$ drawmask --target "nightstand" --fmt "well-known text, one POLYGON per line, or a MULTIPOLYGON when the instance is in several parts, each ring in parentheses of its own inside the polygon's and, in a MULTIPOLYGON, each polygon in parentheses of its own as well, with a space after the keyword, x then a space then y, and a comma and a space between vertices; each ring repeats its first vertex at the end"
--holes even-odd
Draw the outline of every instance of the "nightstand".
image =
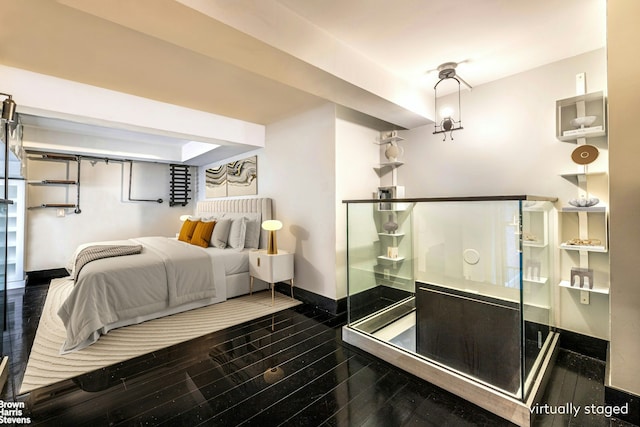
POLYGON ((277 254, 267 254, 267 250, 257 250, 250 252, 249 256, 250 266, 250 294, 252 294, 254 277, 271 284, 272 294, 272 304, 274 304, 275 296, 275 288, 274 284, 281 281, 289 280, 291 287, 291 296, 293 299, 293 289, 294 285, 293 281, 294 273, 294 254, 280 249, 277 254))

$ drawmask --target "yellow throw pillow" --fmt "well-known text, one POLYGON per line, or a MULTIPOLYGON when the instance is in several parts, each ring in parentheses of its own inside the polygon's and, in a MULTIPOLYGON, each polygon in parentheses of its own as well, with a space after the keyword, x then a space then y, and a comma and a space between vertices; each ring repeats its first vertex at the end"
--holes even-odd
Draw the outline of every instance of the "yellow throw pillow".
POLYGON ((216 223, 214 220, 209 222, 199 222, 197 224, 190 243, 199 246, 204 247, 208 247, 210 242, 212 233, 216 223))
POLYGON ((201 221, 195 221, 188 219, 184 221, 179 234, 178 240, 190 243, 195 230, 197 225, 201 221))

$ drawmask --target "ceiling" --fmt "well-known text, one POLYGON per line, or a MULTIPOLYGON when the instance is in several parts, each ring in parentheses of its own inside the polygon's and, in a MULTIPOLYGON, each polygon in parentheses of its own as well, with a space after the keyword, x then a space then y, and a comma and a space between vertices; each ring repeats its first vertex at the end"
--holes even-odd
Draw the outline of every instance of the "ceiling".
POLYGON ((431 122, 436 73, 427 73, 447 61, 461 62, 458 72, 472 87, 605 46, 606 0, 397 0, 136 0, 42 0, 38 1, 0 0, 0 63, 10 66, 194 109, 266 125, 329 101, 385 121, 398 128, 411 128, 431 122))

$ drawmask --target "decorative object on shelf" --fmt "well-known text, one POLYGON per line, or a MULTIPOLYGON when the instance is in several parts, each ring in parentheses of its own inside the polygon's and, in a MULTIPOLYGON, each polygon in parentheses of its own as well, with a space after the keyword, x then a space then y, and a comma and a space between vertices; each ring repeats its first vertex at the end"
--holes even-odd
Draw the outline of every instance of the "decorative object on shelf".
POLYGON ((446 80, 451 79, 457 82, 458 88, 458 118, 456 121, 453 117, 453 112, 449 109, 444 109, 441 113, 442 119, 439 123, 436 119, 434 125, 434 134, 444 133, 443 141, 446 140, 446 133, 449 132, 450 139, 453 140, 452 132, 454 131, 463 129, 461 118, 461 91, 460 87, 462 83, 471 90, 471 86, 459 76, 457 75, 456 70, 458 63, 454 62, 448 62, 442 64, 437 68, 439 80, 434 87, 434 92, 435 114, 438 114, 438 101, 437 88, 439 84, 446 80))
POLYGON ((599 154, 598 150, 595 146, 586 144, 585 145, 581 145, 574 149, 571 155, 572 160, 577 164, 582 165, 586 165, 591 163, 596 160, 599 154))
POLYGON ((478 251, 474 249, 465 249, 463 252, 463 258, 464 262, 470 265, 475 265, 479 262, 480 258, 480 255, 478 251))
POLYGON ((603 242, 599 239, 584 239, 574 238, 564 243, 565 245, 574 246, 601 246, 603 242))
POLYGON ((399 257, 399 254, 398 247, 394 247, 390 246, 388 247, 387 248, 387 257, 390 258, 395 259, 399 257))
POLYGON ((571 120, 570 119, 570 124, 575 127, 577 128, 581 128, 588 127, 595 122, 597 116, 584 116, 582 117, 578 117, 571 120))
POLYGON ((525 263, 525 272, 526 277, 530 280, 540 280, 540 276, 541 264, 540 260, 528 259, 525 263))
POLYGON ((6 98, 2 104, 2 119, 7 121, 11 123, 15 121, 15 116, 16 104, 14 100, 12 99, 12 95, 3 93, 0 93, 0 96, 5 96, 6 98))
POLYGON ((383 224, 382 227, 386 232, 390 234, 394 234, 398 228, 398 224, 393 220, 393 215, 389 213, 388 220, 388 221, 383 224))
POLYGON ((536 242, 538 241, 538 237, 534 234, 529 232, 523 232, 523 240, 529 242, 536 242))
MULTIPOLYGON (((391 185, 393 186, 382 187, 378 187, 377 198, 382 200, 389 199, 396 199, 404 197, 404 186, 391 185)), ((395 204, 392 203, 379 203, 379 210, 392 210, 395 204)))
POLYGON ((600 202, 598 198, 590 198, 582 197, 578 199, 572 199, 567 202, 572 206, 577 207, 591 207, 596 205, 600 202))
POLYGON ((399 146, 396 142, 389 142, 384 152, 386 158, 391 162, 396 162, 404 152, 403 148, 399 146))
POLYGON ((569 142, 574 142, 580 138, 585 138, 598 137, 606 135, 606 119, 607 115, 606 98, 603 91, 589 93, 581 93, 576 96, 556 101, 556 137, 562 141, 569 142), (589 111, 589 115, 585 114, 589 111))
POLYGON ((570 285, 573 286, 576 284, 576 280, 580 288, 583 288, 585 284, 586 279, 589 289, 593 289, 593 270, 588 268, 584 268, 572 267, 571 270, 570 281, 570 285))
POLYGON ((281 221, 275 220, 267 220, 262 223, 262 229, 269 231, 268 237, 267 254, 273 255, 278 253, 277 247, 276 236, 275 232, 281 229, 283 225, 281 221))

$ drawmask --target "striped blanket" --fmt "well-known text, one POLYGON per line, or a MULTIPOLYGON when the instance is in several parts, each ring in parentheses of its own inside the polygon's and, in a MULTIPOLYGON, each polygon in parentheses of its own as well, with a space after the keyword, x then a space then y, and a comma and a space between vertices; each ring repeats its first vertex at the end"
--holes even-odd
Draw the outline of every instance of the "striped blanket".
POLYGON ((75 260, 74 277, 74 282, 77 281, 78 276, 82 268, 88 263, 95 260, 106 258, 129 255, 138 254, 142 252, 142 245, 93 245, 95 246, 90 246, 83 249, 79 252, 75 260))

